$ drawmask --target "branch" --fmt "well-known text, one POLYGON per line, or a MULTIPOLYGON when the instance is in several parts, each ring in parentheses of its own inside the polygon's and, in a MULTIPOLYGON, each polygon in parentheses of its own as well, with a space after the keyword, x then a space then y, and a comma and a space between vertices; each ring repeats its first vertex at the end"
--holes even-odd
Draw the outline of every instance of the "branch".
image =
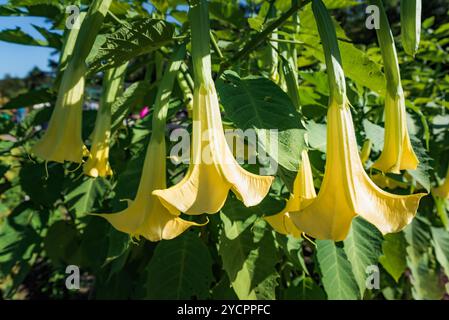
POLYGON ((297 3, 291 7, 291 8, 275 21, 268 26, 261 32, 256 35, 238 52, 234 56, 223 63, 220 69, 220 75, 224 70, 224 69, 232 65, 250 53, 266 40, 266 39, 273 31, 281 26, 295 13, 306 5, 312 1, 310 0, 304 0, 299 3, 297 3))

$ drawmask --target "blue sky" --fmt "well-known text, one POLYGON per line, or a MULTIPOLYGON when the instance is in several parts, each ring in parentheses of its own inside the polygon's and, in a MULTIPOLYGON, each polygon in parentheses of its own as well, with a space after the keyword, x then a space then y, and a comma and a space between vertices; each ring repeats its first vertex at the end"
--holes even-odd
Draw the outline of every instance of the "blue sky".
MULTIPOLYGON (((50 55, 56 50, 50 48, 21 45, 0 41, 0 79, 4 78, 6 74, 17 77, 24 77, 32 68, 36 66, 43 70, 49 70, 48 63, 50 58, 56 59, 58 57, 50 55)), ((45 18, 35 17, 8 17, 0 16, 0 30, 9 29, 19 27, 25 32, 38 39, 44 39, 33 27, 32 24, 44 27, 48 27, 52 24, 46 23, 45 18)), ((5 0, 0 0, 0 6, 8 2, 5 0)), ((147 9, 151 10, 148 4, 147 9)))
MULTIPOLYGON (((21 45, 0 41, 0 79, 4 78, 5 74, 21 77, 26 75, 35 65, 44 70, 49 70, 48 65, 48 61, 55 49, 21 45)), ((33 17, 6 17, 0 16, 0 30, 21 27, 25 32, 38 39, 43 39, 41 35, 32 27, 32 24, 44 27, 49 26, 49 24, 45 22, 45 18, 33 17)), ((6 0, 0 0, 0 5, 5 4, 6 0)))

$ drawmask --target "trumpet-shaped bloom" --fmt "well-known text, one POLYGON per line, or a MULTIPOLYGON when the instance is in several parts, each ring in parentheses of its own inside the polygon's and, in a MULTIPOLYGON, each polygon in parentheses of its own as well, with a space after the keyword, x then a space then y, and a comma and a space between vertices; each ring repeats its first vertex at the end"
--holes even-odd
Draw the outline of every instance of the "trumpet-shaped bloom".
POLYGON ((416 169, 419 163, 411 145, 407 127, 405 100, 401 82, 400 72, 395 43, 386 12, 381 0, 374 0, 371 2, 379 8, 379 28, 376 28, 376 32, 381 51, 384 67, 386 82, 385 113, 385 132, 384 137, 385 142, 383 150, 379 159, 374 163, 374 167, 384 172, 400 173, 400 170, 416 169))
POLYGON ((433 192, 434 195, 439 197, 449 199, 449 169, 448 169, 446 177, 442 185, 434 189, 433 192))
POLYGON ((383 150, 378 160, 374 163, 373 167, 384 172, 400 173, 400 170, 413 170, 417 168, 419 161, 416 156, 411 145, 407 127, 406 113, 404 96, 401 88, 394 96, 388 89, 385 102, 385 142, 383 150))
POLYGON ((230 188, 247 207, 257 205, 267 194, 274 177, 255 175, 241 168, 235 159, 225 139, 217 96, 213 82, 208 85, 201 84, 194 93, 193 135, 192 140, 191 162, 185 177, 177 184, 166 190, 158 190, 153 192, 171 212, 178 210, 187 214, 217 213, 225 203, 230 188))
POLYGON ((401 231, 412 220, 416 213, 421 198, 425 194, 417 194, 404 196, 387 193, 375 185, 365 172, 359 154, 351 114, 346 100, 343 104, 331 103, 328 112, 327 151, 327 158, 324 178, 317 198, 305 201, 304 208, 300 213, 291 217, 297 228, 314 237, 320 239, 331 239, 337 241, 343 240, 347 235, 353 218, 358 215, 374 225, 384 234, 401 231))
POLYGON ((95 126, 92 138, 92 143, 90 155, 84 166, 84 174, 94 177, 103 177, 112 175, 112 171, 109 162, 109 153, 111 133, 111 107, 118 95, 121 89, 124 75, 127 67, 127 63, 122 65, 122 66, 108 70, 105 74, 103 86, 103 91, 100 103, 100 107, 97 114, 95 126))
POLYGON ((305 199, 312 199, 316 197, 316 192, 314 186, 312 172, 307 151, 303 150, 301 154, 301 162, 299 166, 298 173, 295 179, 293 189, 293 194, 291 194, 290 198, 287 202, 285 208, 279 213, 272 216, 265 217, 265 219, 273 228, 276 232, 287 235, 291 235, 294 237, 299 238, 302 231, 298 229, 292 220, 291 216, 298 215, 303 203, 305 199))
POLYGON ((166 176, 165 143, 164 138, 160 139, 152 138, 148 147, 142 174, 137 193, 134 201, 129 201, 128 208, 120 212, 112 214, 96 214, 106 219, 118 230, 129 234, 134 237, 138 238, 142 236, 151 241, 158 241, 164 239, 168 240, 176 237, 192 226, 199 226, 200 224, 184 220, 179 217, 180 212, 170 212, 164 207, 156 196, 152 195, 153 190, 166 187, 166 176))
POLYGON ((53 161, 62 163, 66 161, 81 163, 83 156, 87 155, 88 151, 82 140, 82 106, 83 102, 85 81, 84 76, 85 67, 81 65, 74 68, 68 67, 64 74, 58 94, 57 101, 46 131, 40 141, 38 141, 31 151, 38 156, 48 161, 53 161))
POLYGON ((104 177, 112 175, 112 170, 109 163, 109 156, 110 134, 110 120, 97 118, 97 122, 94 130, 93 137, 92 147, 89 156, 89 158, 84 165, 84 173, 92 177, 104 177))

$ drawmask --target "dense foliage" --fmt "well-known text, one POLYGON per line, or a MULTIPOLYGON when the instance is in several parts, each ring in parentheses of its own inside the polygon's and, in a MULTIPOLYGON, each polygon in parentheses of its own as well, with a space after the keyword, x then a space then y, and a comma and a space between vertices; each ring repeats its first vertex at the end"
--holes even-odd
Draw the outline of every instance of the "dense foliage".
MULTIPOLYGON (((402 46, 399 1, 384 1, 395 40, 405 98, 408 133, 419 163, 417 169, 384 174, 373 166, 384 148, 386 71, 375 30, 366 29, 366 1, 344 0, 323 1, 333 18, 346 81, 346 93, 351 109, 357 140, 367 173, 378 186, 389 192, 401 195, 424 193, 416 217, 403 231, 383 235, 378 229, 361 217, 353 219, 350 231, 343 241, 317 240, 310 236, 294 237, 276 232, 264 218, 281 212, 290 196, 303 151, 308 150, 315 189, 320 190, 326 163, 326 117, 330 93, 325 54, 310 1, 209 0, 210 36, 213 75, 225 128, 254 129, 261 138, 273 128, 279 131, 275 178, 268 195, 257 205, 247 207, 230 191, 224 205, 217 214, 194 216, 178 213, 177 220, 197 224, 171 240, 151 241, 118 231, 108 220, 90 214, 118 212, 128 207, 126 199, 136 199, 147 149, 160 123, 154 120, 164 106, 161 87, 170 91, 165 132, 167 186, 176 185, 187 172, 188 164, 174 164, 170 151, 177 142, 168 138, 174 129, 181 128, 192 131, 192 101, 195 80, 187 2, 182 0, 131 1, 113 0, 95 32, 86 37, 85 52, 64 55, 72 33, 65 25, 71 14, 65 7, 76 4, 85 14, 91 1, 41 0, 10 0, 0 11, 1 16, 35 16, 48 18, 52 28, 36 28, 45 40, 35 39, 19 29, 0 30, 0 40, 26 45, 52 47, 59 55, 59 61, 53 64, 53 72, 44 75, 35 70, 24 80, 4 79, 0 86, 0 297, 11 299, 36 298, 195 299, 444 299, 449 292, 449 200, 430 192, 443 183, 449 164, 449 9, 447 1, 423 1, 420 45, 415 56, 407 55, 402 46), (98 110, 89 106, 108 101, 111 114, 109 162, 113 175, 93 178, 80 163, 46 161, 32 150, 47 129, 52 113, 64 101, 73 108, 82 108, 82 102, 59 96, 62 91, 75 86, 83 87, 82 139, 92 152, 99 129, 98 110), (80 266, 82 288, 70 291, 65 286, 67 265, 80 266), (380 276, 379 287, 367 288, 367 277, 373 273, 380 276), (110 81, 118 73, 124 85, 115 91, 110 81), (69 61, 86 61, 87 69, 71 67, 82 65, 69 61), (24 108, 28 113, 23 119, 15 111, 24 108)), ((256 174, 263 163, 241 165, 256 174)), ((86 22, 94 29, 96 21, 87 14, 86 22)), ((64 142, 64 148, 75 148, 77 141, 64 142)))

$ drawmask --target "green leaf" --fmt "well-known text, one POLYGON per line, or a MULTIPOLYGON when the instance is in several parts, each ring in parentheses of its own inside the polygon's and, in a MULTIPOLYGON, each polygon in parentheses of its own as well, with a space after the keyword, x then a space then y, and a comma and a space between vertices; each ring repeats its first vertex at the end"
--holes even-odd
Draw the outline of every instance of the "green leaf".
POLYGON ((51 163, 42 163, 40 164, 28 163, 23 165, 20 171, 20 183, 24 192, 28 195, 33 202, 40 205, 51 206, 59 199, 61 198, 61 191, 63 183, 64 173, 63 167, 59 164, 51 163), (48 171, 48 177, 47 174, 47 169, 48 171))
POLYGON ((359 217, 353 219, 351 228, 347 238, 344 241, 344 250, 352 266, 352 269, 360 291, 362 298, 366 290, 367 268, 369 266, 376 265, 381 254, 382 235, 375 227, 365 220, 359 217))
POLYGON ((0 41, 10 42, 13 43, 25 45, 38 46, 48 46, 48 42, 36 39, 24 32, 18 27, 15 28, 17 29, 8 29, 0 31, 0 41))
POLYGON ((153 51, 169 43, 173 40, 174 30, 174 26, 162 20, 154 19, 142 18, 133 21, 124 25, 112 34, 107 35, 104 43, 99 49, 97 54, 93 60, 88 62, 92 68, 91 72, 96 72, 118 66, 136 57, 153 51))
POLYGON ((439 263, 443 268, 446 275, 449 277, 449 232, 443 228, 436 228, 432 227, 431 229, 436 258, 439 263))
POLYGON ((309 145, 314 149, 318 150, 324 153, 326 152, 327 142, 327 132, 326 125, 324 124, 320 124, 313 121, 309 121, 306 127, 307 127, 307 136, 309 145))
POLYGON ((326 295, 323 289, 310 277, 302 276, 292 285, 285 290, 283 295, 283 299, 290 300, 326 300, 326 295))
POLYGON ((98 202, 107 191, 110 186, 107 180, 103 178, 95 178, 83 177, 85 178, 72 182, 65 196, 65 201, 68 207, 69 212, 73 212, 77 217, 79 217, 86 214, 93 213, 92 211, 98 202))
POLYGON ((212 19, 216 19, 220 21, 235 27, 237 28, 241 28, 246 24, 245 17, 245 11, 241 10, 238 3, 233 1, 218 1, 210 1, 209 6, 209 11, 212 19))
POLYGON ((108 256, 109 244, 109 238, 106 236, 111 227, 109 223, 104 218, 93 216, 91 216, 86 218, 87 225, 84 230, 81 242, 76 253, 79 260, 79 264, 83 267, 96 269, 100 270, 105 263, 108 256))
POLYGON ((408 244, 407 249, 407 264, 411 271, 412 275, 411 280, 413 297, 418 300, 428 299, 433 300, 440 300, 443 296, 445 292, 444 286, 440 280, 440 276, 436 267, 436 262, 432 251, 430 229, 428 222, 422 218, 416 217, 410 225, 405 230, 405 237, 408 244))
POLYGON ((13 98, 0 109, 14 109, 33 106, 37 104, 46 103, 51 101, 55 98, 53 94, 47 89, 41 89, 35 90, 28 91, 17 96, 13 98))
POLYGON ((223 267, 228 275, 231 284, 235 292, 239 299, 262 300, 260 299, 269 300, 275 299, 275 290, 278 285, 277 280, 279 275, 276 271, 275 266, 277 262, 275 245, 273 236, 271 231, 267 228, 264 220, 260 219, 249 228, 237 220, 230 222, 230 218, 223 212, 219 215, 225 223, 219 241, 219 253, 223 262, 223 267))
POLYGON ((302 246, 303 238, 295 238, 291 236, 286 236, 275 232, 275 238, 278 245, 283 251, 288 259, 294 266, 298 271, 302 271, 309 275, 309 273, 305 264, 304 258, 302 254, 302 246))
POLYGON ((419 164, 417 170, 406 170, 427 192, 430 192, 431 187, 430 174, 433 170, 433 168, 430 164, 430 159, 426 151, 421 142, 416 136, 410 135, 412 145, 416 155, 420 163, 419 164))
POLYGON ((33 24, 33 26, 46 40, 48 48, 49 47, 54 48, 60 50, 62 47, 62 38, 58 33, 52 32, 51 32, 45 28, 38 26, 33 24))
MULTIPOLYGON (((371 60, 367 53, 359 49, 353 44, 348 39, 340 25, 333 19, 339 41, 338 43, 341 54, 343 68, 346 76, 359 84, 372 90, 381 95, 385 93, 386 85, 385 78, 380 65, 371 60)), ((324 62, 324 54, 321 48, 317 29, 310 6, 308 6, 300 13, 301 29, 299 40, 307 44, 305 47, 306 54, 324 62)))
POLYGON ((384 128, 378 125, 373 123, 366 119, 363 120, 363 125, 366 136, 366 138, 370 140, 372 144, 372 150, 378 152, 382 151, 383 150, 384 142, 384 128))
POLYGON ((400 233, 388 234, 384 236, 384 240, 382 246, 383 255, 379 258, 379 262, 381 263, 383 267, 394 279, 397 282, 406 269, 407 265, 406 258, 406 248, 407 244, 403 233, 401 231, 400 233))
POLYGON ((33 253, 38 250, 38 244, 41 240, 40 236, 32 226, 30 216, 36 213, 26 205, 21 204, 10 213, 10 217, 15 217, 14 221, 2 221, 0 224, 0 276, 3 278, 9 275, 14 276, 11 272, 16 264, 21 261, 23 262, 28 261, 32 258, 33 253), (17 221, 18 216, 23 221, 17 221))
MULTIPOLYGON (((46 17, 51 19, 55 19, 65 8, 64 4, 63 4, 58 0, 10 0, 10 4, 15 7, 25 7, 28 12, 27 16, 33 16, 46 17)), ((71 3, 66 3, 66 5, 73 4, 71 3)))
POLYGON ((329 240, 317 240, 317 258, 322 277, 321 279, 329 300, 355 300, 360 299, 360 291, 353 273, 351 264, 348 260, 341 243, 335 243, 329 240))
POLYGON ((251 129, 255 130, 259 142, 268 155, 282 167, 286 170, 291 171, 296 173, 299 164, 300 154, 305 145, 304 140, 305 131, 301 123, 299 115, 287 94, 273 82, 265 78, 259 77, 254 77, 240 78, 235 72, 229 71, 224 73, 223 77, 217 81, 217 89, 222 104, 228 117, 234 122, 237 127, 243 130, 251 129), (278 136, 277 137, 269 135, 275 132, 278 136))
POLYGON ((209 295, 209 289, 212 279, 212 261, 207 247, 198 237, 194 232, 186 232, 181 236, 169 241, 161 241, 158 245, 150 262, 147 269, 147 299, 206 299, 209 295))
POLYGON ((75 225, 67 221, 57 221, 50 226, 44 240, 44 248, 47 255, 56 266, 61 265, 76 264, 78 262, 74 253, 77 250, 79 245, 80 237, 75 225))
POLYGON ((142 101, 143 97, 149 92, 151 88, 151 84, 145 81, 141 81, 134 83, 126 89, 122 95, 114 102, 111 108, 112 116, 112 123, 111 128, 112 133, 116 132, 123 123, 124 118, 136 107, 143 107, 136 104, 141 101, 142 101))

